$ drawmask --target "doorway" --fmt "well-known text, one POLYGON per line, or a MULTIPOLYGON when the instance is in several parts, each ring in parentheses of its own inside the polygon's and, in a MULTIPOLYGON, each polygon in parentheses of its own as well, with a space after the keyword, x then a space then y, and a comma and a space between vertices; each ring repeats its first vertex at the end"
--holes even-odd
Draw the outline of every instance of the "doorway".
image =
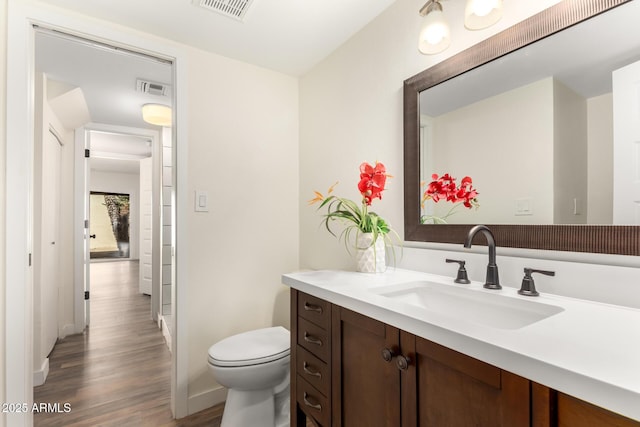
MULTIPOLYGON (((92 263, 125 259, 138 265, 142 249, 150 255, 140 271, 149 285, 141 294, 151 295, 148 311, 150 323, 155 323, 160 312, 161 270, 160 256, 162 175, 162 128, 142 121, 140 112, 143 106, 151 102, 172 106, 173 63, 147 55, 120 49, 57 31, 35 27, 35 68, 45 81, 46 90, 40 95, 44 105, 77 105, 65 122, 64 127, 68 134, 75 135, 75 144, 68 144, 66 155, 75 166, 74 177, 64 183, 62 191, 71 194, 69 206, 75 204, 76 220, 70 214, 61 220, 60 229, 69 225, 76 230, 75 246, 81 251, 61 251, 60 263, 77 274, 65 283, 75 283, 73 293, 65 292, 48 303, 65 308, 59 318, 75 320, 75 333, 81 333, 90 323, 92 263), (151 219, 149 236, 156 237, 141 241, 141 174, 143 160, 149 160, 149 187, 151 208, 146 212, 151 219), (127 103, 133 104, 133 111, 125 107, 127 103), (152 88, 147 82, 155 82, 152 88)), ((45 214, 43 210, 34 210, 34 220, 45 214)), ((34 306, 34 324, 42 307, 34 306)), ((67 111, 60 109, 60 117, 67 111)), ((56 337, 64 339, 67 333, 56 337)))
MULTIPOLYGON (((186 171, 188 146, 186 121, 187 53, 184 48, 140 33, 134 34, 105 22, 96 21, 88 25, 84 18, 67 13, 63 9, 53 10, 21 2, 11 2, 7 12, 7 74, 6 100, 13 107, 6 110, 6 200, 11 200, 12 208, 6 212, 6 222, 13 225, 6 230, 6 243, 13 250, 5 252, 5 275, 6 279, 5 308, 6 317, 11 320, 11 333, 7 334, 4 358, 7 367, 4 380, 6 401, 32 403, 33 399, 32 345, 33 335, 33 270, 32 266, 34 205, 32 188, 34 143, 33 113, 34 105, 33 97, 35 68, 34 24, 44 25, 106 41, 116 45, 155 53, 174 62, 173 82, 178 106, 174 114, 176 124, 172 133, 175 142, 173 152, 176 170, 186 171)), ((174 267, 171 276, 175 291, 172 297, 176 333, 172 345, 172 374, 171 378, 172 410, 177 418, 187 415, 188 389, 188 348, 177 343, 185 334, 184 315, 187 311, 187 289, 176 284, 188 282, 188 270, 182 266, 188 259, 188 233, 177 233, 172 234, 171 254, 174 267)), ((187 184, 185 173, 174 173, 171 197, 175 202, 172 212, 176 228, 186 230, 187 184)), ((22 426, 31 425, 33 414, 6 414, 9 425, 22 426)), ((72 328, 76 331, 83 331, 83 305, 70 302, 74 309, 72 328)), ((75 287, 81 286, 84 268, 81 264, 73 267, 73 283, 75 287)), ((73 214, 64 218, 78 224, 84 220, 83 210, 76 207, 73 214)), ((68 235, 83 239, 85 229, 76 226, 68 235)), ((83 247, 74 246, 74 257, 83 256, 83 247)), ((80 170, 83 162, 76 158, 74 170, 80 170)))
POLYGON ((90 191, 90 228, 89 232, 90 242, 90 259, 96 259, 129 258, 130 254, 130 227, 130 194, 109 193, 90 191))

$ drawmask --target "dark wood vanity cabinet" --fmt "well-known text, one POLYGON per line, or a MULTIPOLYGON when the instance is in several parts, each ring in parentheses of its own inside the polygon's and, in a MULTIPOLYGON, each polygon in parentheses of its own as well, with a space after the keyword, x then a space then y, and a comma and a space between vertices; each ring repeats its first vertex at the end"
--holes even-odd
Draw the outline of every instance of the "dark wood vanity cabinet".
POLYGON ((374 426, 395 427, 459 426, 516 427, 520 426, 543 427, 640 427, 639 423, 563 394, 509 372, 363 315, 292 289, 292 369, 291 378, 292 400, 292 426, 312 425, 342 427, 374 426), (310 343, 319 338, 323 344, 310 343))
POLYGON ((529 381, 467 356, 344 308, 334 306, 332 327, 334 382, 334 403, 333 426, 476 426, 509 427, 530 425, 529 381))
POLYGON ((305 426, 307 419, 311 425, 330 426, 332 409, 331 378, 331 315, 332 305, 326 301, 292 289, 291 295, 291 411, 292 415, 291 426, 305 426))
POLYGON ((333 354, 332 358, 333 378, 333 394, 334 408, 332 426, 401 426, 401 371, 397 368, 395 356, 399 348, 399 330, 384 323, 334 305, 332 313, 332 336, 333 354), (381 352, 385 350, 389 351, 386 361, 381 352))

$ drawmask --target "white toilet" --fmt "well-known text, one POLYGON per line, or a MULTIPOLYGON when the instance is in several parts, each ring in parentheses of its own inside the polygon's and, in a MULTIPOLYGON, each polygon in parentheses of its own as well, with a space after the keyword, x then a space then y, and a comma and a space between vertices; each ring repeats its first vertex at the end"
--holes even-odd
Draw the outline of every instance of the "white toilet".
POLYGON ((226 338, 211 346, 208 351, 208 365, 217 382, 228 389, 227 398, 220 427, 288 427, 290 423, 289 404, 290 399, 289 392, 290 334, 288 330, 282 327, 272 327, 245 332, 226 338))

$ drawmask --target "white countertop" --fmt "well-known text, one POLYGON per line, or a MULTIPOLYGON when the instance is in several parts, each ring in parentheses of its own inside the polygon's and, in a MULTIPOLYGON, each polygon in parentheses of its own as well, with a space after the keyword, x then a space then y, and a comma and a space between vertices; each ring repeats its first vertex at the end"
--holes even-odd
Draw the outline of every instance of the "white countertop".
POLYGON ((453 284, 453 278, 400 269, 389 269, 385 274, 372 274, 343 271, 313 271, 284 274, 282 280, 285 285, 370 317, 481 360, 549 387, 633 419, 640 421, 640 310, 607 304, 547 294, 536 297, 527 297, 517 294, 517 289, 505 287, 501 290, 485 290, 478 281, 467 285, 453 284), (378 288, 422 280, 449 284, 456 287, 466 287, 482 292, 501 294, 509 298, 521 299, 562 307, 563 311, 547 318, 517 329, 486 326, 459 318, 433 312, 376 294, 378 288))

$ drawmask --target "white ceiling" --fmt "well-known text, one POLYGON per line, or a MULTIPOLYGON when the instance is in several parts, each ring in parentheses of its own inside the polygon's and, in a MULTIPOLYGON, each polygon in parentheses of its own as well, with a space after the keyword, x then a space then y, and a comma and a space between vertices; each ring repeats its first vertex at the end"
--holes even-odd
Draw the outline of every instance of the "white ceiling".
POLYGON ((197 6, 190 0, 40 0, 43 2, 130 27, 228 57, 296 76, 304 74, 392 4, 396 0, 253 0, 242 22, 197 6))

